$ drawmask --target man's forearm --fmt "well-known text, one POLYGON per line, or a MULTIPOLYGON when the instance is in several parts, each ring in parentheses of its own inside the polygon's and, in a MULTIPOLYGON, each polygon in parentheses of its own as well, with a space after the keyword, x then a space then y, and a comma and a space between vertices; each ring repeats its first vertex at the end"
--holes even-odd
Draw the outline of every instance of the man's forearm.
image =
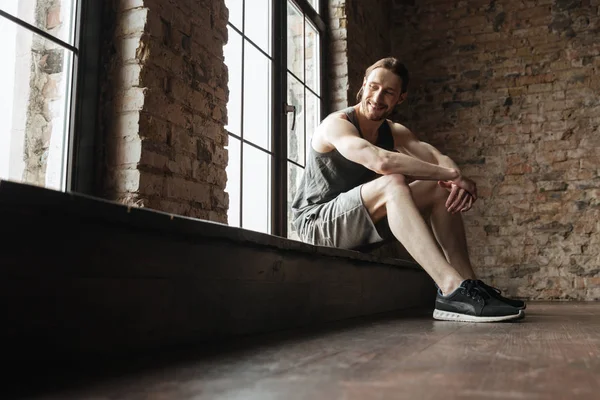
POLYGON ((459 168, 456 164, 451 158, 440 153, 439 153, 435 155, 438 165, 456 170, 459 174, 460 175, 461 173, 459 168))
MULTIPOLYGON (((425 160, 436 164, 440 166, 456 170, 460 175, 460 169, 453 160, 449 157, 441 153, 438 149, 431 145, 425 142, 421 142, 424 147, 428 149, 429 154, 427 156, 425 160)), ((427 152, 423 152, 426 154, 427 152)))
POLYGON ((456 169, 423 161, 417 158, 401 153, 389 153, 383 160, 380 173, 385 174, 394 174, 392 173, 402 174, 418 180, 451 180, 460 177, 459 173, 456 169))
POLYGON ((463 176, 453 160, 446 156, 442 155, 441 156, 438 161, 439 165, 444 165, 449 168, 456 170, 459 176, 452 180, 452 185, 455 185, 463 189, 469 193, 475 200, 477 197, 477 193, 476 184, 471 180, 463 176))

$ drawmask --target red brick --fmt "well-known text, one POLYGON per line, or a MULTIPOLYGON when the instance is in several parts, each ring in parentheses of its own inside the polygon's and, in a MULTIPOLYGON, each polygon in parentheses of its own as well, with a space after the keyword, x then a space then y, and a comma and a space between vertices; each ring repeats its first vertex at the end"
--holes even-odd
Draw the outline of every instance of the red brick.
MULTIPOLYGON (((114 43, 117 50, 113 75, 118 78, 112 86, 123 89, 116 92, 112 106, 116 117, 111 125, 111 138, 126 138, 121 140, 145 140, 141 150, 139 167, 145 171, 142 175, 130 175, 133 179, 137 176, 143 183, 136 186, 130 182, 124 186, 118 184, 119 176, 126 176, 118 171, 110 172, 113 191, 119 189, 119 198, 128 198, 124 190, 139 190, 145 199, 166 198, 170 200, 143 200, 148 204, 168 212, 210 216, 220 221, 226 220, 226 211, 221 200, 212 211, 211 196, 224 197, 226 156, 224 148, 206 147, 214 151, 215 166, 207 165, 211 173, 198 173, 197 141, 205 131, 196 131, 194 127, 200 123, 195 118, 204 118, 212 127, 208 140, 223 146, 228 141, 224 132, 226 97, 223 58, 223 45, 226 38, 226 12, 224 4, 201 2, 193 5, 189 2, 162 2, 155 0, 128 0, 119 3, 114 43), (203 69, 205 82, 196 82, 198 65, 203 69), (182 46, 185 35, 190 37, 189 47, 182 46), (146 171, 167 172, 168 176, 160 176, 146 171), (165 27, 169 29, 165 38, 165 27), (220 128, 213 128, 216 123, 220 128)), ((113 163, 129 163, 127 145, 110 138, 109 147, 114 149, 113 163)))

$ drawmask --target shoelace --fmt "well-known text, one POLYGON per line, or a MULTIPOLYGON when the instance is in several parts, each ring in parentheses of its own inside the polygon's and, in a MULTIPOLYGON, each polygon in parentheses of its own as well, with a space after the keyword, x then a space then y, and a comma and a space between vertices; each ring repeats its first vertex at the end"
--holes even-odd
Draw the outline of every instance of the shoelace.
POLYGON ((475 281, 469 280, 465 282, 462 290, 465 295, 473 299, 478 302, 484 302, 487 297, 489 297, 483 288, 479 287, 475 281))

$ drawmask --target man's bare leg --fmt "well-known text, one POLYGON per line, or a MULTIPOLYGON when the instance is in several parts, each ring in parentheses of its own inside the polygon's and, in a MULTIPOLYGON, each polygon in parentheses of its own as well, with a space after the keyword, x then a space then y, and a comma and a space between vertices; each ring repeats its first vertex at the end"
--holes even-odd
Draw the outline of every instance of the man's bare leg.
MULTIPOLYGON (((445 204, 449 194, 447 190, 439 186, 437 182, 427 181, 416 181, 409 185, 415 203, 421 212, 429 218, 435 236, 451 266, 456 269, 459 274, 466 279, 477 279, 472 268, 469 257, 463 221, 460 213, 453 214, 448 212, 445 204)), ((484 284, 483 286, 491 295, 516 308, 525 308, 525 302, 500 296, 500 293, 484 284)))
POLYGON ((446 208, 445 203, 449 193, 446 189, 440 187, 436 181, 417 181, 410 184, 411 191, 416 205, 419 210, 429 216, 433 232, 437 241, 441 246, 448 262, 465 279, 476 279, 476 277, 469 259, 466 237, 463 221, 460 213, 453 214, 448 212, 446 208))
POLYGON ((361 192, 363 202, 375 223, 387 215, 390 228, 395 237, 401 242, 417 263, 421 265, 441 289, 443 294, 448 294, 458 287, 464 279, 448 262, 438 247, 433 236, 414 201, 413 196, 404 176, 397 174, 384 176, 362 185, 361 192))

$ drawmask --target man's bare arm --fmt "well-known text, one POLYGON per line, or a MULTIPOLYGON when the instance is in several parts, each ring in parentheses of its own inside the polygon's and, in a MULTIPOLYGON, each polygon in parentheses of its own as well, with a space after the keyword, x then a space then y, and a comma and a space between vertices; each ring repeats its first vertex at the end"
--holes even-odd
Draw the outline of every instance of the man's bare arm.
POLYGON ((450 192, 446 205, 449 211, 453 212, 462 211, 468 211, 477 197, 477 188, 475 182, 470 179, 463 176, 455 162, 449 157, 443 154, 433 146, 427 143, 420 141, 416 137, 410 130, 399 124, 394 124, 392 129, 394 136, 395 145, 400 151, 404 151, 422 160, 449 168, 455 169, 459 173, 459 177, 448 182, 440 182, 441 186, 446 187, 450 192))
POLYGON ((325 141, 340 152, 346 158, 362 165, 382 175, 393 174, 401 174, 424 180, 449 180, 456 179, 459 175, 457 170, 421 160, 412 156, 382 149, 361 138, 356 129, 349 121, 339 118, 328 118, 320 125, 319 130, 325 141))
POLYGON ((445 167, 450 168, 456 169, 460 174, 460 169, 453 160, 449 157, 443 154, 437 149, 433 146, 426 142, 418 141, 418 145, 423 149, 422 151, 428 153, 433 160, 432 162, 445 167))
POLYGON ((450 168, 455 169, 460 172, 460 170, 453 160, 449 157, 443 154, 433 146, 425 142, 420 141, 409 129, 399 124, 393 124, 392 133, 393 131, 395 145, 398 150, 405 150, 410 154, 424 161, 450 168))

